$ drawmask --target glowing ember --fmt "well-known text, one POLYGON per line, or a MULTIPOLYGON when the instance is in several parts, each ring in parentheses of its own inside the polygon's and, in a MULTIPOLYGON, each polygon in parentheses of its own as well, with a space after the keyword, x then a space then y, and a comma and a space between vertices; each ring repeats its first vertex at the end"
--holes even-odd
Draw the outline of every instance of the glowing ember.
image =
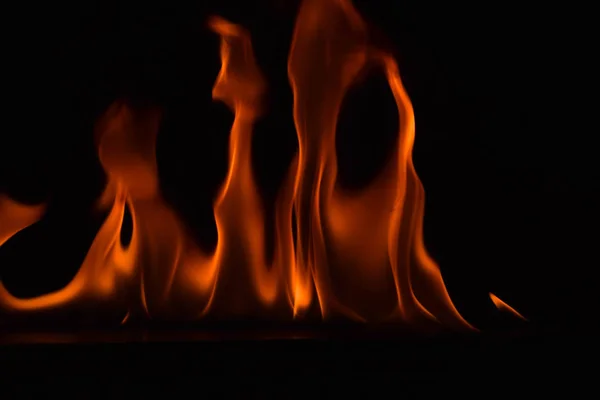
MULTIPOLYGON (((260 316, 280 320, 305 317, 317 308, 324 319, 340 316, 360 321, 400 320, 413 324, 437 322, 451 327, 473 329, 456 310, 446 290, 438 267, 428 254, 423 243, 424 190, 412 163, 415 122, 412 106, 402 84, 396 62, 389 55, 369 45, 366 25, 348 0, 305 0, 300 9, 289 56, 288 73, 294 95, 294 116, 300 149, 290 168, 275 205, 274 261, 267 263, 264 207, 252 172, 251 149, 253 123, 262 112, 261 101, 267 87, 255 61, 249 34, 241 27, 216 17, 209 21, 210 28, 221 37, 221 69, 213 89, 213 98, 225 103, 235 114, 230 138, 228 174, 213 205, 219 243, 212 254, 205 254, 193 241, 180 217, 161 196, 156 158, 156 138, 160 123, 160 111, 138 111, 119 101, 112 105, 98 123, 96 134, 99 158, 109 180, 99 205, 110 210, 75 278, 62 290, 27 300, 14 297, 0 284, 0 309, 15 314, 62 311, 88 304, 123 308, 123 324, 134 316, 168 319, 193 319, 208 315, 219 317, 260 316), (384 73, 396 101, 400 119, 397 147, 382 173, 365 189, 357 193, 346 193, 336 186, 337 169, 335 136, 338 114, 345 95, 363 69, 369 66, 376 66, 384 73), (119 241, 126 206, 130 210, 133 222, 132 239, 126 247, 119 241), (294 214, 297 222, 295 244, 292 220, 294 214)), ((5 197, 0 197, 0 246, 14 234, 40 219, 45 208, 20 205, 5 197)), ((492 294, 495 305, 522 316, 492 294)))

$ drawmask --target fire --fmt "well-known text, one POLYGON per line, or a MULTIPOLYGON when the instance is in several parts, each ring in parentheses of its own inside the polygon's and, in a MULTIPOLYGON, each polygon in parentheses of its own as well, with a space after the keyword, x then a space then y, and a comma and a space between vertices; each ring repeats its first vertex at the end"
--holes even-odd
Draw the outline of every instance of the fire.
POLYGON ((490 291, 489 296, 490 298, 494 304, 499 310, 507 312, 513 315, 518 318, 526 321, 527 319, 521 314, 516 310, 505 302, 492 293, 490 291))
POLYGON ((6 242, 10 238, 20 231, 39 220, 45 211, 45 205, 37 205, 33 206, 21 204, 5 196, 0 194, 0 220, 2 223, 0 226, 0 246, 6 242))
MULTIPOLYGON (((445 288, 439 268, 426 251, 423 241, 424 191, 411 160, 415 129, 413 107, 401 81, 397 64, 391 56, 369 44, 368 29, 349 0, 304 0, 299 10, 288 62, 288 74, 294 96, 294 117, 300 150, 292 162, 275 204, 274 255, 269 266, 265 230, 265 212, 252 168, 251 147, 253 124, 264 111, 261 100, 269 88, 256 62, 248 31, 217 16, 208 21, 210 29, 221 37, 221 69, 213 88, 213 99, 224 102, 234 114, 229 145, 229 170, 213 206, 219 242, 213 252, 205 253, 193 240, 184 221, 161 195, 156 156, 156 138, 160 127, 161 111, 136 109, 120 101, 114 103, 97 124, 96 135, 99 160, 107 175, 107 185, 98 206, 110 210, 75 278, 63 290, 29 299, 15 298, 0 283, 0 311, 17 314, 64 310, 88 304, 123 307, 122 323, 138 316, 165 319, 194 319, 210 315, 217 317, 261 316, 278 319, 307 317, 315 308, 324 319, 340 316, 360 321, 384 321, 397 319, 413 324, 438 322, 451 327, 474 329, 456 310, 445 288), (396 149, 382 173, 365 189, 357 193, 347 193, 336 185, 337 169, 335 138, 337 119, 344 96, 362 71, 373 66, 384 72, 397 105, 400 122, 396 149), (132 238, 126 247, 119 238, 127 206, 133 219, 132 238), (295 242, 292 218, 297 222, 295 242)), ((5 197, 0 197, 0 245, 12 236, 43 217, 44 206, 23 206, 5 197)))
MULTIPOLYGON (((30 311, 39 312, 69 306, 75 306, 83 301, 101 297, 108 296, 116 290, 116 281, 118 276, 130 274, 134 259, 133 254, 121 247, 119 235, 123 219, 125 199, 122 188, 117 186, 114 203, 104 223, 96 236, 80 269, 74 278, 66 287, 56 292, 29 299, 21 299, 13 296, 0 284, 0 309, 6 309, 11 312, 20 311, 30 311)), ((12 225, 13 231, 6 233, 13 234, 40 219, 43 210, 43 206, 28 207, 16 204, 11 200, 4 198, 0 209, 3 225, 8 221, 8 228, 12 225)))
MULTIPOLYGON (((300 147, 300 164, 296 187, 295 206, 298 221, 297 268, 306 283, 308 274, 313 277, 324 317, 336 311, 357 316, 355 312, 340 304, 332 294, 331 269, 336 268, 352 268, 355 287, 361 283, 377 285, 374 290, 385 288, 386 272, 391 270, 395 287, 397 312, 403 319, 438 319, 451 324, 470 327, 454 307, 447 293, 438 268, 427 254, 422 242, 423 188, 414 169, 411 155, 415 131, 414 115, 410 101, 403 87, 395 61, 388 55, 369 46, 366 26, 349 1, 305 0, 299 12, 288 67, 290 79, 295 96, 294 114, 300 147), (385 73, 397 103, 400 119, 398 146, 384 173, 362 194, 345 194, 335 190, 336 175, 335 130, 338 114, 345 93, 369 62, 378 65, 385 73), (332 248, 345 256, 335 261, 328 257, 327 240, 332 242, 332 248), (420 274, 426 284, 416 287, 411 278, 420 274)), ((302 292, 309 293, 305 286, 302 292)))

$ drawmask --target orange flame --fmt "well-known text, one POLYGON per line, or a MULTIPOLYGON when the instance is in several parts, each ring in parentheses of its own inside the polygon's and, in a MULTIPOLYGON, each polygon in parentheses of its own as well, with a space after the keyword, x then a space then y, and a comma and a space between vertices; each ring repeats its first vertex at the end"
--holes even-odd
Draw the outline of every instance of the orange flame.
POLYGON ((0 246, 17 233, 36 222, 40 219, 45 211, 45 205, 25 205, 17 202, 4 195, 0 195, 0 220, 2 223, 0 226, 0 246))
POLYGON ((115 103, 106 113, 97 130, 99 155, 100 161, 108 176, 108 184, 103 200, 111 197, 115 187, 123 187, 133 222, 132 238, 129 246, 134 259, 134 267, 138 283, 134 308, 156 316, 165 314, 170 304, 169 297, 177 272, 193 269, 200 276, 195 287, 202 291, 205 301, 210 298, 216 274, 216 267, 201 254, 188 237, 184 226, 177 215, 162 198, 159 189, 155 147, 160 115, 152 110, 147 113, 134 111, 125 104, 115 103))
POLYGON ((229 170, 224 184, 215 202, 214 210, 219 240, 218 246, 224 259, 219 260, 219 267, 225 269, 220 275, 220 279, 227 277, 219 285, 225 288, 217 291, 224 294, 239 293, 239 303, 229 297, 220 301, 220 307, 228 308, 230 312, 243 313, 252 307, 256 313, 261 306, 270 308, 278 304, 278 299, 285 299, 284 266, 289 264, 293 258, 293 245, 291 220, 292 204, 292 184, 283 186, 276 210, 276 239, 273 266, 268 266, 266 261, 265 222, 262 201, 255 182, 252 167, 251 151, 252 125, 261 112, 261 98, 265 90, 265 82, 256 64, 249 34, 241 27, 215 17, 209 21, 210 27, 221 36, 221 53, 222 67, 213 89, 213 98, 224 102, 234 112, 235 117, 231 131, 229 147, 229 170), (246 272, 255 292, 247 293, 248 286, 243 284, 246 272), (253 299, 257 299, 259 304, 249 304, 253 299))
MULTIPOLYGON (((366 26, 348 0, 305 0, 300 8, 289 60, 288 69, 295 97, 294 115, 300 146, 300 165, 296 186, 296 210, 299 229, 297 248, 297 274, 302 282, 295 304, 297 310, 307 305, 309 275, 314 277, 323 316, 338 311, 348 314, 350 310, 342 306, 332 293, 331 273, 335 263, 327 253, 327 244, 345 255, 343 264, 346 269, 352 260, 358 260, 360 266, 352 270, 356 284, 375 281, 377 287, 385 288, 386 269, 391 268, 396 289, 398 311, 402 318, 412 320, 422 316, 465 327, 471 327, 457 312, 447 293, 437 266, 429 257, 422 242, 423 188, 414 169, 411 156, 415 127, 412 105, 402 85, 396 63, 391 57, 369 46, 366 26), (337 118, 345 93, 369 61, 383 68, 397 103, 400 116, 400 129, 397 150, 384 173, 363 193, 354 196, 335 191, 336 171, 335 135, 337 118), (413 283, 413 275, 420 275, 425 283, 418 288, 413 283)), ((353 309, 351 315, 358 317, 353 309)))
POLYGON ((499 310, 507 312, 523 320, 527 321, 527 319, 521 314, 512 307, 492 293, 490 291, 489 296, 490 298, 494 304, 499 310))
MULTIPOLYGON (((86 256, 80 269, 72 281, 64 288, 58 291, 30 299, 22 299, 14 297, 0 284, 0 309, 6 309, 10 311, 43 311, 68 306, 72 306, 85 300, 106 296, 117 290, 116 281, 119 275, 127 275, 131 273, 134 259, 134 255, 121 246, 119 235, 124 213, 125 197, 121 187, 117 187, 115 201, 109 214, 94 240, 86 256)), ((18 228, 13 233, 38 219, 41 215, 42 207, 28 208, 5 202, 3 207, 9 215, 12 211, 13 228, 18 228)), ((7 220, 3 218, 3 222, 7 220)))
MULTIPOLYGON (((223 102, 235 113, 229 143, 229 164, 227 176, 213 204, 218 236, 217 247, 208 255, 195 244, 182 219, 161 196, 156 157, 156 140, 160 125, 160 113, 153 110, 137 110, 119 101, 111 106, 97 125, 96 134, 99 158, 109 180, 99 205, 111 209, 75 278, 62 290, 30 299, 15 298, 0 284, 0 309, 13 312, 33 312, 78 306, 90 300, 127 305, 122 324, 141 313, 155 318, 194 318, 209 315, 302 317, 315 305, 325 319, 340 315, 361 321, 397 319, 416 324, 438 322, 452 327, 474 329, 457 311, 448 294, 437 264, 428 256, 423 240, 424 191, 411 159, 416 130, 413 109, 393 57, 369 45, 367 27, 349 0, 304 0, 299 11, 289 57, 288 72, 294 96, 294 118, 300 147, 275 204, 275 237, 273 261, 268 265, 265 212, 252 167, 251 146, 253 124, 263 111, 262 98, 268 88, 254 57, 249 32, 217 16, 209 21, 210 28, 221 37, 221 69, 213 88, 213 98, 223 102), (336 124, 344 96, 362 71, 373 64, 383 71, 396 101, 400 122, 397 146, 382 173, 366 189, 350 194, 337 186, 336 124), (126 206, 133 219, 132 241, 124 247, 119 239, 126 206), (292 225, 294 213, 297 221, 296 243, 292 225)), ((23 206, 0 196, 0 244, 41 217, 44 207, 23 206)), ((496 305, 511 308, 490 294, 496 305)))

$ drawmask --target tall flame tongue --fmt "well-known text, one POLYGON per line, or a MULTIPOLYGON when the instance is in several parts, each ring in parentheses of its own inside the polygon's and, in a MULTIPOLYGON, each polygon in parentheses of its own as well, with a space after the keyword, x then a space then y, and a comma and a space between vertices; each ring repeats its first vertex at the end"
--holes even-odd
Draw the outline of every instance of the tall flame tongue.
POLYGON ((284 267, 293 262, 292 208, 293 180, 288 179, 279 196, 275 212, 275 237, 273 265, 267 265, 265 234, 265 220, 262 201, 253 174, 251 150, 252 128, 254 122, 261 112, 261 99, 265 89, 265 82, 256 64, 249 34, 241 27, 216 17, 210 20, 210 27, 221 36, 221 53, 222 67, 213 89, 213 98, 224 102, 235 114, 229 142, 229 168, 226 180, 215 202, 214 209, 221 252, 223 259, 219 262, 223 269, 220 274, 218 288, 216 292, 215 307, 220 310, 226 308, 230 312, 257 315, 263 308, 272 312, 276 305, 280 311, 286 304, 285 277, 286 271, 284 267), (254 288, 254 293, 248 293, 248 288, 254 288))
POLYGON ((354 295, 342 303, 330 277, 344 267, 354 291, 363 289, 372 295, 385 290, 386 271, 391 267, 399 314, 404 320, 435 319, 454 326, 471 327, 457 312, 449 297, 437 265, 429 258, 423 244, 422 227, 424 199, 422 186, 414 169, 411 156, 415 126, 412 105, 402 85, 395 61, 388 55, 369 47, 366 26, 349 0, 304 0, 299 11, 288 64, 288 71, 295 98, 294 115, 299 142, 299 167, 296 182, 295 209, 298 223, 297 258, 295 269, 295 312, 301 312, 310 304, 310 276, 314 279, 317 295, 324 318, 340 313, 362 319, 379 317, 373 310, 382 308, 383 298, 365 306, 368 297, 354 295), (364 192, 352 195, 343 193, 335 188, 337 171, 335 143, 336 122, 344 95, 357 76, 368 63, 375 63, 383 68, 397 103, 400 117, 400 128, 397 151, 381 176, 364 192), (349 306, 352 297, 360 300, 349 306))

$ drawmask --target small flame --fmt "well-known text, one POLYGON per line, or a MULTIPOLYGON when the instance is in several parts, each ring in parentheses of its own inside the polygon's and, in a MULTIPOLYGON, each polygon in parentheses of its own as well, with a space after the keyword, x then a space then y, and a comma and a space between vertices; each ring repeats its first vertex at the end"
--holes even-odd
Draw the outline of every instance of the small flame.
POLYGON ((490 291, 489 296, 490 298, 494 304, 499 310, 507 312, 525 321, 527 321, 527 319, 521 314, 512 307, 492 293, 490 291))
MULTIPOLYGON (((118 186, 115 190, 116 196, 109 214, 94 240, 87 254, 79 271, 70 283, 61 290, 34 298, 23 299, 14 297, 0 284, 0 308, 12 311, 41 311, 74 306, 87 300, 108 296, 117 290, 117 281, 120 276, 126 276, 131 274, 135 255, 126 248, 121 247, 119 235, 124 213, 125 199, 122 187, 118 186)), ((17 217, 26 217, 27 225, 33 222, 33 216, 39 218, 41 209, 29 209, 26 213, 24 208, 17 208, 13 206, 12 210, 18 210, 17 217)), ((131 247, 135 249, 135 244, 133 240, 131 247)))
POLYGON ((125 315, 121 322, 121 326, 122 325, 126 324, 130 317, 131 313, 128 311, 125 315))
POLYGON ((28 205, 22 204, 4 195, 0 194, 0 220, 2 223, 0 226, 0 247, 10 238, 16 234, 39 220, 45 212, 46 206, 44 205, 28 205))

